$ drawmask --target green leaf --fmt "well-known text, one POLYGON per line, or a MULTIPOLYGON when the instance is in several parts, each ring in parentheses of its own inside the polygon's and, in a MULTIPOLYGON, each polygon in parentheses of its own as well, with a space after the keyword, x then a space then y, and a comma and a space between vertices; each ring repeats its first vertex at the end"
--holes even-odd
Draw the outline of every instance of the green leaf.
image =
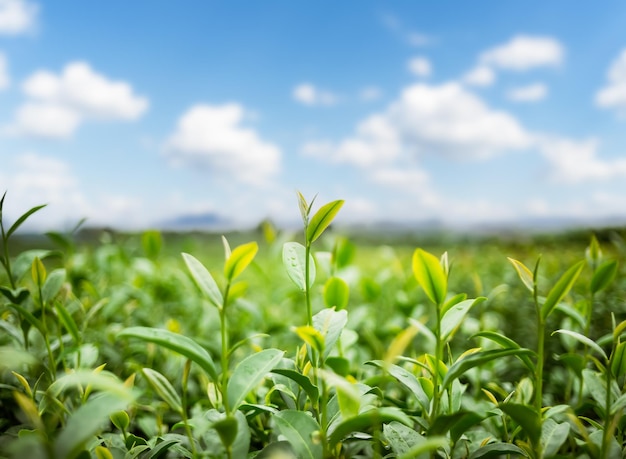
MULTIPOLYGON (((6 235, 6 239, 9 239, 12 234, 26 221, 26 219, 39 210, 47 206, 45 204, 43 205, 35 206, 29 210, 17 219, 14 224, 10 227, 6 235)), ((4 195, 3 198, 4 200, 4 195)))
POLYGON ((552 335, 558 333, 570 336, 587 346, 595 351, 601 356, 608 362, 608 357, 603 349, 599 345, 589 338, 577 332, 569 330, 564 329, 560 329, 553 332, 552 335))
POLYGON ((267 349, 248 356, 237 365, 229 380, 227 390, 227 394, 229 405, 234 411, 239 406, 249 392, 251 392, 263 379, 280 361, 285 352, 277 349, 267 349))
POLYGON ((587 248, 585 252, 586 257, 589 263, 592 267, 598 264, 602 257, 602 252, 599 244, 595 234, 592 234, 590 244, 587 248))
POLYGON ((219 309, 221 309, 223 304, 223 297, 215 281, 210 273, 202 263, 190 254, 182 253, 183 258, 195 282, 203 293, 211 303, 219 309))
POLYGON ((465 356, 459 359, 449 368, 447 373, 443 379, 442 385, 445 388, 464 373, 470 369, 484 364, 490 361, 504 357, 510 356, 533 355, 532 351, 528 349, 497 349, 477 352, 465 356))
POLYGON ((127 431, 126 430, 130 424, 130 419, 128 414, 125 410, 120 410, 110 415, 110 419, 114 426, 123 431, 127 431))
POLYGON ((382 407, 380 408, 375 408, 362 412, 356 416, 340 421, 338 424, 334 425, 329 437, 329 445, 332 449, 341 441, 350 434, 367 431, 388 422, 395 421, 399 422, 408 426, 412 425, 412 420, 402 410, 392 407, 382 407))
POLYGON ((319 398, 319 391, 317 387, 311 381, 308 377, 297 371, 289 369, 275 368, 270 371, 276 374, 281 375, 297 383, 299 387, 303 389, 309 398, 312 405, 316 406, 319 398))
POLYGON ((42 261, 36 256, 32 264, 31 271, 33 282, 38 286, 42 286, 46 280, 47 274, 46 269, 42 261))
POLYGON ((626 373, 626 342, 620 342, 616 347, 611 358, 611 370, 613 375, 617 378, 626 373))
POLYGON ((336 200, 322 206, 311 219, 306 229, 306 240, 310 243, 314 242, 318 238, 319 238, 324 231, 330 224, 343 205, 345 200, 336 200))
POLYGON ((424 454, 433 452, 440 448, 445 448, 449 446, 449 442, 447 438, 438 436, 425 439, 425 441, 413 447, 405 453, 399 456, 398 455, 398 459, 412 459, 417 458, 424 454))
MULTIPOLYGON (((307 288, 305 280, 306 272, 305 262, 306 250, 304 246, 296 242, 286 242, 283 247, 283 264, 287 271, 289 277, 300 290, 304 292, 307 288)), ((313 256, 309 253, 309 278, 308 287, 310 288, 313 284, 316 276, 315 263, 313 256)))
POLYGON ((524 431, 533 445, 537 444, 541 436, 541 421, 540 414, 536 412, 532 406, 512 403, 502 403, 498 407, 513 419, 524 431))
POLYGON ((170 407, 170 408, 178 413, 182 413, 183 410, 181 398, 168 380, 162 374, 155 370, 148 368, 143 368, 141 371, 148 382, 153 389, 170 407))
POLYGON ((8 299, 11 303, 19 305, 30 295, 30 291, 25 288, 20 288, 13 290, 9 288, 4 286, 0 286, 0 293, 8 299))
POLYGON ((590 284, 590 289, 591 293, 596 293, 603 289, 611 283, 615 277, 618 270, 618 262, 615 260, 610 260, 605 262, 598 267, 593 274, 590 284))
POLYGON ((234 440, 235 441, 238 431, 238 422, 236 418, 232 416, 225 416, 224 418, 213 423, 211 427, 216 430, 221 440, 223 445, 227 448, 233 445, 234 440))
POLYGON ((544 451, 544 458, 554 457, 558 452, 560 448, 567 439, 570 429, 570 425, 567 423, 558 423, 550 418, 543 421, 541 436, 541 441, 544 451))
POLYGON ((264 447, 262 451, 257 455, 253 457, 256 459, 299 459, 292 446, 288 441, 277 441, 270 443, 264 447))
POLYGON ((467 299, 467 294, 463 293, 462 293, 455 295, 447 301, 445 303, 441 308, 440 313, 442 316, 446 314, 446 312, 454 306, 467 299))
POLYGON ((81 342, 81 334, 73 318, 61 301, 57 301, 54 305, 58 316, 60 321, 65 328, 72 337, 72 338, 78 346, 81 342))
POLYGON ((445 313, 441 319, 440 327, 442 339, 444 342, 450 339, 463 320, 470 308, 487 300, 485 297, 477 297, 479 298, 461 301, 461 302, 450 307, 445 313))
POLYGON ((65 269, 56 269, 49 274, 42 288, 42 294, 44 302, 48 302, 56 297, 59 293, 65 281, 66 277, 66 273, 65 269))
POLYGON ((336 307, 337 310, 345 309, 347 307, 349 298, 349 286, 342 278, 332 276, 326 281, 323 294, 325 303, 328 308, 336 307))
POLYGON ((313 316, 313 326, 322 336, 324 340, 324 349, 323 358, 326 359, 334 347, 347 323, 348 318, 346 310, 336 311, 330 307, 322 310, 313 316))
POLYGON ((488 417, 496 415, 493 412, 483 413, 472 411, 459 410, 451 414, 443 415, 439 415, 428 431, 428 436, 439 435, 445 435, 449 430, 451 434, 450 438, 455 444, 460 438, 469 428, 481 422, 488 417))
POLYGON ((154 260, 158 257, 161 251, 163 244, 163 239, 160 231, 156 230, 147 230, 142 233, 141 238, 141 242, 142 248, 147 257, 154 260))
POLYGON ((315 200, 315 196, 312 201, 309 205, 301 192, 297 191, 298 205, 305 228, 308 224, 310 211, 312 205, 315 200))
POLYGON ((104 393, 93 397, 71 414, 64 429, 63 429, 54 442, 54 449, 55 457, 67 459, 74 459, 91 439, 100 431, 105 427, 109 419, 112 414, 125 408, 129 404, 129 400, 125 397, 121 398, 111 393, 104 393))
POLYGON ((176 444, 178 444, 178 440, 164 440, 156 444, 156 446, 146 455, 146 459, 157 459, 167 452, 167 450, 176 444))
POLYGON ((190 338, 166 330, 147 327, 131 327, 122 330, 118 335, 118 337, 136 338, 147 342, 151 342, 157 344, 180 354, 186 357, 194 362, 207 372, 212 381, 217 381, 218 377, 214 362, 209 353, 195 341, 190 338))
POLYGON ((583 268, 585 263, 584 261, 580 261, 568 269, 561 277, 550 291, 541 309, 541 316, 544 321, 556 306, 571 289, 583 268))
POLYGON ((54 252, 47 250, 41 250, 36 249, 32 250, 29 250, 22 252, 16 257, 15 261, 12 266, 13 276, 16 281, 22 278, 28 271, 32 272, 32 268, 33 262, 35 258, 43 259, 50 256, 54 254, 54 252))
POLYGON ((437 257, 421 249, 416 249, 413 255, 412 262, 412 266, 413 272, 419 284, 423 289, 430 300, 437 305, 442 305, 445 299, 447 292, 447 277, 437 257))
POLYGON ((507 257, 509 261, 515 269, 520 279, 529 291, 534 292, 534 277, 532 272, 521 262, 513 258, 507 257))
POLYGON ((527 453, 516 445, 509 443, 490 443, 475 450, 469 457, 469 459, 476 459, 499 458, 509 455, 513 457, 518 456, 528 457, 527 453))
POLYGON ((381 368, 387 372, 414 395, 425 413, 429 412, 430 404, 430 400, 416 376, 404 368, 394 364, 388 364, 381 360, 373 360, 365 363, 381 368))
POLYGON ((279 431, 291 445, 296 453, 298 458, 303 459, 321 459, 323 454, 322 446, 319 441, 314 440, 313 436, 321 429, 312 416, 306 412, 291 410, 283 410, 275 414, 273 418, 279 431))
POLYGON ((255 242, 251 242, 239 246, 234 249, 228 258, 225 264, 224 271, 225 277, 230 281, 234 280, 238 276, 239 276, 252 261, 258 251, 258 244, 255 242))
MULTIPOLYGON (((424 442, 426 439, 414 429, 396 421, 383 425, 383 433, 387 440, 391 448, 396 455, 400 455, 407 452, 413 447, 424 442)), ((424 459, 428 457, 425 453, 423 456, 424 459)))
MULTIPOLYGON (((521 347, 518 343, 504 335, 491 331, 483 331, 473 335, 472 338, 479 337, 485 338, 490 340, 498 344, 504 348, 511 349, 521 349, 521 347)), ((533 374, 535 370, 535 365, 527 354, 517 355, 528 368, 533 374)))
POLYGON ((325 343, 323 335, 316 329, 312 326, 308 325, 296 327, 292 328, 298 336, 306 343, 314 349, 319 353, 323 352, 325 348, 325 343))

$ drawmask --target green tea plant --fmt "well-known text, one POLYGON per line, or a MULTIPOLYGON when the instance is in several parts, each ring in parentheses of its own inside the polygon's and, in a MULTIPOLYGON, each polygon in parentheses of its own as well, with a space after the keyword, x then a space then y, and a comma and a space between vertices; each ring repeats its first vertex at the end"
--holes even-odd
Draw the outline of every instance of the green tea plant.
POLYGON ((153 230, 127 235, 105 232, 94 235, 90 244, 76 243, 77 231, 47 235, 58 251, 31 247, 17 251, 16 234, 24 222, 43 205, 29 210, 8 226, 1 216, 6 194, 0 201, 0 243, 0 458, 256 458, 260 459, 419 458, 557 457, 608 458, 624 456, 626 420, 626 319, 623 307, 622 249, 616 236, 614 247, 603 245, 597 237, 536 263, 532 271, 518 260, 532 258, 547 246, 458 246, 392 245, 367 246, 329 230, 345 202, 337 200, 318 206, 296 193, 302 221, 302 240, 265 222, 253 236, 245 234, 176 237, 153 230), (536 331, 529 337, 515 329, 536 331), (247 242, 259 235, 264 242, 247 242))

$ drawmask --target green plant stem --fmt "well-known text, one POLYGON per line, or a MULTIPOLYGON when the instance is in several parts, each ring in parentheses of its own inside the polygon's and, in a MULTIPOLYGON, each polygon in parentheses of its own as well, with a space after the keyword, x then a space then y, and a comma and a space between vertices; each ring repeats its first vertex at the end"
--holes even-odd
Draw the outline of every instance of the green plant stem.
MULTIPOLYGON (((534 293, 534 299, 536 311, 537 323, 537 361, 535 369, 535 396, 534 401, 535 409, 539 416, 541 416, 543 401, 543 375, 544 365, 545 343, 545 322, 541 314, 541 308, 538 299, 537 288, 535 284, 534 293)), ((541 441, 540 439, 534 447, 538 458, 542 458, 543 454, 541 441)))
POLYGON ((433 374, 434 383, 433 402, 430 418, 431 424, 435 420, 438 414, 441 394, 442 396, 439 378, 439 368, 440 364, 443 360, 443 343, 441 339, 441 316, 440 311, 441 305, 437 304, 436 307, 436 315, 435 336, 436 340, 435 351, 435 366, 433 374))
POLYGON ((608 458, 609 442, 611 435, 612 428, 611 423, 612 418, 610 413, 611 405, 611 385, 612 381, 611 370, 617 344, 614 340, 613 344, 613 348, 605 370, 606 378, 606 391, 604 412, 604 424, 600 458, 608 458))
POLYGON ((182 384, 182 406, 181 415, 183 422, 186 434, 189 440, 192 454, 194 458, 198 456, 194 440, 190 426, 188 422, 187 409, 187 404, 188 400, 187 396, 188 382, 188 378, 191 364, 191 360, 187 360, 183 373, 182 384))
POLYGON ((10 258, 8 248, 8 239, 6 235, 3 223, 0 217, 0 230, 2 239, 3 249, 3 256, 2 263, 9 279, 10 284, 12 289, 15 290, 16 286, 13 277, 11 269, 10 258))
POLYGON ((230 281, 226 286, 224 294, 222 307, 219 311, 220 319, 221 345, 221 360, 222 372, 221 376, 220 391, 222 395, 222 402, 227 415, 231 415, 227 392, 228 378, 228 336, 226 312, 228 303, 228 299, 230 287, 230 281))
POLYGON ((45 303, 43 299, 41 285, 38 281, 38 291, 41 310, 42 311, 41 320, 43 331, 44 342, 46 347, 49 361, 49 372, 53 382, 56 378, 56 363, 51 348, 49 338, 48 327, 47 329, 46 310, 45 303))
MULTIPOLYGON (((305 298, 307 310, 307 325, 312 326, 312 308, 311 303, 309 281, 310 275, 309 256, 310 258, 311 245, 309 241, 306 241, 305 250, 305 298)), ((306 226, 305 228, 305 234, 306 232, 306 226)))

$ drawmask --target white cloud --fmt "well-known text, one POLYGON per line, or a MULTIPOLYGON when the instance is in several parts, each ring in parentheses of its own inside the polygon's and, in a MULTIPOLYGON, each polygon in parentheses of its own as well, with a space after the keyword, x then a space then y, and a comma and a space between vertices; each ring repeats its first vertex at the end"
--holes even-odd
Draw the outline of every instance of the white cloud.
POLYGON ((38 6, 26 0, 0 0, 0 34, 15 35, 23 33, 33 29, 35 25, 36 18, 38 11, 38 6))
POLYGON ((616 60, 612 63, 607 76, 609 83, 596 94, 595 102, 599 107, 606 108, 617 108, 622 114, 626 114, 626 49, 624 49, 616 60))
POLYGON ((626 176, 626 159, 603 160, 597 157, 599 142, 595 139, 589 139, 582 141, 576 141, 564 138, 544 138, 538 144, 543 154, 553 167, 551 178, 557 182, 572 183, 579 183, 587 181, 602 181, 626 176))
POLYGON ((22 89, 29 100, 17 109, 14 123, 4 130, 15 134, 60 138, 70 137, 84 120, 110 121, 114 120, 131 121, 140 117, 147 109, 149 104, 147 99, 136 95, 130 85, 123 81, 114 81, 96 72, 86 62, 72 62, 65 67, 62 73, 58 75, 45 70, 37 71, 23 82, 22 89))
POLYGON ((385 14, 382 18, 384 25, 391 31, 400 37, 404 41, 411 46, 417 47, 421 47, 429 45, 434 41, 433 37, 423 33, 408 29, 405 27, 397 16, 392 14, 385 14))
POLYGON ((338 143, 314 142, 305 146, 303 152, 339 162, 351 163, 363 167, 378 167, 400 160, 428 154, 444 156, 455 159, 469 158, 476 159, 487 158, 506 151, 526 149, 532 144, 532 138, 513 116, 505 112, 493 110, 479 98, 455 82, 436 86, 419 83, 406 88, 398 100, 388 106, 385 111, 368 117, 358 125, 354 135, 338 143))
POLYGON ((29 102, 19 107, 15 116, 15 124, 8 129, 8 132, 51 138, 69 138, 77 128, 81 122, 81 117, 79 113, 63 105, 29 102))
POLYGON ((26 80, 23 85, 23 89, 26 95, 34 99, 49 103, 61 104, 70 107, 87 116, 102 119, 134 120, 141 116, 149 106, 146 98, 135 95, 131 86, 127 82, 110 80, 106 77, 94 71, 87 62, 73 62, 65 66, 62 74, 58 76, 48 71, 38 71, 26 80))
POLYGON ((427 77, 431 75, 432 71, 432 66, 429 60, 426 58, 418 56, 413 58, 409 60, 408 65, 410 72, 419 77, 427 77))
POLYGON ((8 65, 7 60, 4 54, 0 52, 0 90, 6 89, 10 84, 10 78, 8 72, 8 65))
POLYGON ((308 106, 329 106, 337 103, 337 97, 331 92, 317 88, 313 85, 309 83, 302 83, 295 87, 292 93, 294 100, 308 106))
POLYGON ((527 70, 535 67, 550 66, 556 66, 562 63, 564 56, 564 49, 560 42, 553 38, 549 37, 543 37, 520 35, 512 39, 507 43, 488 50, 480 55, 480 62, 485 65, 516 71, 527 70))
POLYGON ((467 84, 475 86, 490 86, 495 82, 496 76, 495 72, 489 67, 483 65, 479 65, 467 73, 463 76, 462 81, 467 84))
POLYGON ((548 89, 546 85, 541 83, 535 83, 527 86, 519 87, 515 88, 508 91, 507 96, 510 100, 518 102, 536 102, 542 100, 546 97, 548 93, 548 89))
POLYGON ((278 147, 261 139, 255 131, 242 125, 247 111, 239 104, 232 103, 219 106, 197 105, 190 108, 179 120, 176 131, 168 138, 165 149, 167 156, 175 163, 197 166, 207 169, 217 177, 254 184, 264 183, 279 171, 281 154, 278 147))

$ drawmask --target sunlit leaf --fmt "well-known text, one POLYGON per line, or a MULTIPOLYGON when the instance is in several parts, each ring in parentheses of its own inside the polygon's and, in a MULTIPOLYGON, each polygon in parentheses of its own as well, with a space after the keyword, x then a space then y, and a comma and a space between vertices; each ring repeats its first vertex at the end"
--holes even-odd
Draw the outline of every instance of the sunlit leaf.
POLYGON ((550 291, 541 309, 541 317, 545 320, 556 306, 570 290, 578 277, 584 266, 584 261, 580 261, 568 269, 561 277, 550 291))
POLYGON ((445 313, 441 319, 441 323, 440 327, 442 340, 447 341, 450 339, 463 320, 466 315, 472 307, 487 300, 485 297, 477 297, 479 298, 461 301, 461 302, 450 307, 445 313))
MULTIPOLYGON (((29 210, 19 217, 9 229, 6 234, 7 240, 26 220, 26 219, 39 210, 47 206, 45 204, 43 205, 35 206, 29 210)), ((3 198, 4 200, 4 195, 3 198)))
POLYGON ((408 426, 412 425, 412 420, 402 410, 392 407, 383 407, 379 408, 374 408, 360 413, 356 416, 343 420, 335 425, 328 439, 330 447, 333 448, 348 435, 352 433, 366 432, 385 423, 395 421, 402 423, 408 426))
MULTIPOLYGON (((400 455, 407 452, 413 447, 425 441, 425 437, 420 434, 414 429, 396 421, 383 425, 383 433, 395 455, 400 455)), ((429 457, 425 453, 424 458, 429 457)))
POLYGON ((610 260, 605 262, 598 267, 593 274, 590 284, 590 290, 592 293, 596 293, 606 287, 612 282, 615 277, 618 270, 618 262, 615 260, 610 260))
POLYGON ((59 293, 65 281, 66 277, 66 273, 65 269, 56 269, 48 275, 42 288, 42 296, 44 301, 48 302, 55 298, 59 293))
POLYGON ((349 287, 346 281, 338 277, 332 276, 325 282, 323 295, 325 304, 329 308, 336 307, 337 310, 345 309, 347 307, 349 298, 349 287))
POLYGON ((215 281, 210 273, 202 263, 190 254, 182 253, 183 258, 195 282, 203 293, 212 304, 218 308, 221 308, 223 304, 223 297, 215 281))
MULTIPOLYGON (((482 331, 472 336, 472 338, 479 337, 485 338, 490 340, 498 344, 504 348, 513 349, 521 349, 521 346, 516 342, 510 338, 506 336, 496 332, 490 331, 482 331)), ((517 357, 521 359, 531 372, 535 372, 535 366, 528 354, 522 354, 517 356, 517 357)))
POLYGON ((532 272, 521 262, 512 258, 508 257, 508 259, 511 263, 515 269, 520 279, 529 291, 533 292, 534 288, 534 280, 533 282, 534 277, 532 272))
POLYGON ((564 329, 560 329, 553 332, 570 336, 597 352, 600 356, 604 357, 605 361, 608 361, 608 357, 603 349, 595 342, 589 338, 577 332, 569 330, 564 329))
POLYGON ((248 356, 236 366, 228 382, 227 393, 229 405, 232 409, 236 409, 244 399, 248 393, 252 391, 277 364, 282 359, 284 352, 277 349, 266 349, 257 353, 248 356))
POLYGON ((320 427, 310 414, 302 411, 288 410, 282 410, 275 414, 273 418, 276 424, 278 430, 292 446, 296 453, 298 458, 305 459, 321 459, 323 454, 322 446, 319 441, 315 441, 313 437, 319 431, 320 427))
MULTIPOLYGON (((306 254, 306 250, 304 246, 296 242, 286 242, 283 247, 283 263, 289 277, 300 290, 304 292, 307 288, 305 279, 306 277, 306 267, 305 262, 306 254)), ((308 287, 310 288, 313 284, 316 276, 315 263, 313 256, 309 253, 309 278, 308 287)))
POLYGON ((543 421, 541 436, 541 440, 544 450, 544 458, 549 458, 556 455, 563 444, 567 440, 570 430, 570 426, 567 422, 559 423, 550 418, 549 418, 543 421))
POLYGON ((330 224, 343 205, 345 200, 335 200, 324 205, 318 210, 310 220, 306 232, 306 240, 310 243, 314 242, 318 238, 319 238, 324 231, 330 224))
POLYGON ((412 266, 413 272, 419 284, 423 289, 429 299, 437 305, 443 304, 447 291, 447 277, 438 259, 433 255, 421 249, 416 249, 413 255, 412 262, 412 266))
POLYGON ((414 395, 421 406, 424 412, 428 412, 430 405, 430 401, 429 397, 424 390, 418 379, 414 374, 402 367, 392 364, 388 364, 380 360, 366 362, 367 364, 374 365, 386 371, 414 395))
POLYGON ((518 425, 520 425, 532 444, 536 445, 540 439, 541 433, 541 421, 540 414, 536 412, 532 406, 512 403, 502 403, 498 407, 512 418, 518 425))
POLYGON ((525 451, 512 443, 508 443, 496 442, 497 443, 492 443, 482 446, 473 452, 469 457, 469 459, 477 459, 498 458, 511 456, 512 457, 520 456, 529 457, 525 451))
POLYGON ((218 377, 214 362, 209 353, 195 341, 188 337, 171 332, 167 330, 145 327, 131 327, 122 330, 117 336, 121 338, 136 338, 147 342, 151 342, 157 344, 180 354, 186 357, 196 363, 204 370, 205 370, 213 381, 217 381, 218 377))
POLYGON ((143 368, 141 371, 148 382, 153 389, 161 398, 164 401, 170 406, 170 408, 178 413, 182 413, 182 402, 180 397, 170 382, 162 374, 155 370, 148 368, 143 368))
POLYGON ((332 308, 327 308, 322 310, 313 316, 313 327, 323 336, 324 348, 323 359, 327 358, 330 353, 337 342, 348 320, 348 315, 346 310, 337 311, 332 308))
POLYGON ((239 246, 234 249, 225 264, 224 271, 225 276, 230 282, 242 273, 248 265, 252 262, 258 250, 258 244, 255 242, 251 242, 239 246))

